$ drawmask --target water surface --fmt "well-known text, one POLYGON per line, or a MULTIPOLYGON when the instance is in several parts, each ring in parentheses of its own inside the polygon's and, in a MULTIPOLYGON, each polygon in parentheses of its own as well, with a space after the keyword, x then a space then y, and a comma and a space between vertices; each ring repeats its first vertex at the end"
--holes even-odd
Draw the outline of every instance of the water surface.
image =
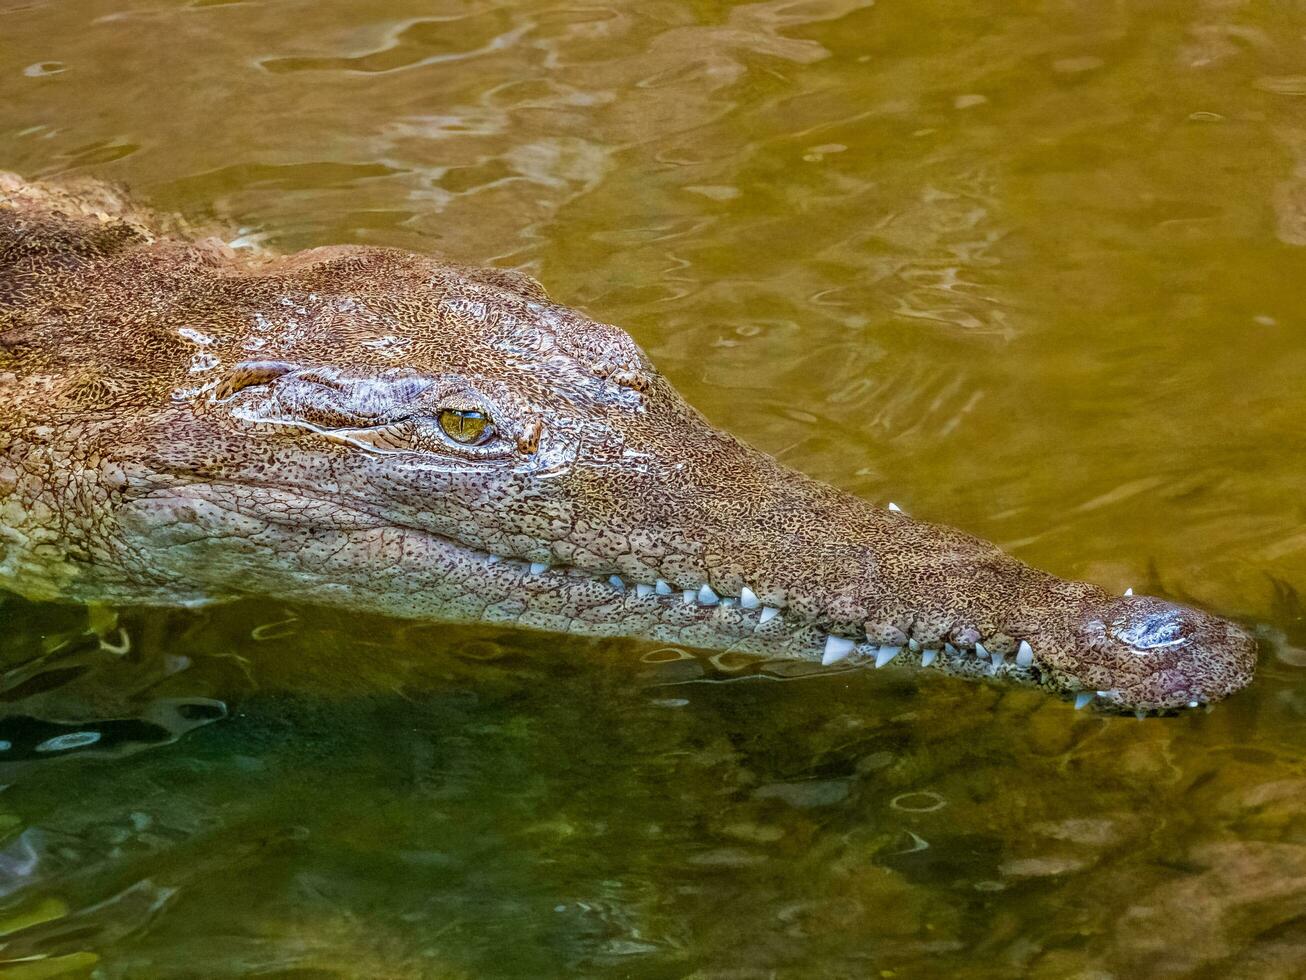
POLYGON ((648 977, 1285 978, 1306 975, 1306 240, 1306 11, 1298 5, 1211 0, 1032 3, 836 0, 563 3, 33 0, 0 4, 0 167, 36 176, 78 173, 126 182, 145 200, 285 250, 336 242, 394 245, 530 270, 560 299, 628 328, 677 386, 714 421, 797 467, 858 493, 978 533, 1055 573, 1195 602, 1245 621, 1264 640, 1257 684, 1207 713, 1141 721, 1091 716, 1037 694, 885 671, 812 672, 619 642, 385 622, 253 601, 197 613, 121 610, 116 653, 85 637, 87 610, 0 599, 0 740, 11 743, 0 773, 0 957, 13 977, 648 977))

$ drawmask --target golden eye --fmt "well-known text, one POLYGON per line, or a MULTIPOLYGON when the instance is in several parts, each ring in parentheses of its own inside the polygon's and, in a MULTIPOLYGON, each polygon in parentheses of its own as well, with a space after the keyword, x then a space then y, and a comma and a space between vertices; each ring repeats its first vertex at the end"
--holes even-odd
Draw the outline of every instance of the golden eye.
POLYGON ((486 441, 493 433, 493 425, 489 417, 481 411, 453 409, 442 409, 438 417, 439 424, 446 435, 457 442, 466 445, 478 445, 486 441))

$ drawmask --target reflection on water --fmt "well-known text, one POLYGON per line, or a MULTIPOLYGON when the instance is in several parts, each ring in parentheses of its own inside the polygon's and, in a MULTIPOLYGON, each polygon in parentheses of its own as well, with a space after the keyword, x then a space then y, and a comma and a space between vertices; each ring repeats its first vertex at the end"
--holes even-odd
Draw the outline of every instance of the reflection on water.
POLYGON ((0 167, 32 174, 89 173, 129 182, 151 201, 285 249, 338 241, 394 245, 529 268, 560 298, 629 328, 680 388, 714 420, 794 465, 855 491, 978 532, 1059 573, 1197 602, 1245 619, 1265 640, 1258 684, 1208 713, 1169 720, 1086 717, 1035 693, 880 672, 823 671, 612 642, 351 619, 254 601, 200 612, 91 611, 4 599, 0 614, 0 957, 13 977, 806 976, 1295 977, 1306 960, 1306 653, 1305 371, 1306 111, 1300 47, 1306 16, 1292 5, 1199 2, 1027 5, 851 0, 316 4, 151 0, 0 6, 0 167))

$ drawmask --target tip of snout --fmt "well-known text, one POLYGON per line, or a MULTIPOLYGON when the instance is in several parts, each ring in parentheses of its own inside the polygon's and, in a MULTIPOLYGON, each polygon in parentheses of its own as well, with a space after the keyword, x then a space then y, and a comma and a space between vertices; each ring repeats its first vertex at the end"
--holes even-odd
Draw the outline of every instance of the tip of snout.
POLYGON ((1083 690, 1092 690, 1104 705, 1124 710, 1153 712, 1200 706, 1222 699, 1247 685, 1255 674, 1256 648, 1253 637, 1234 623, 1192 608, 1149 596, 1123 596, 1097 604, 1084 614, 1079 624, 1080 664, 1068 672, 1083 690))

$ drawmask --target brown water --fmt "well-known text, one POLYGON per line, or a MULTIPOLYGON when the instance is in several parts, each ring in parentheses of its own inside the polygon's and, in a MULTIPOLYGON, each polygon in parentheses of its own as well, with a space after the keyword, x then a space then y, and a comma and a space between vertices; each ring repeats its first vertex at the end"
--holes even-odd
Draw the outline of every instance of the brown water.
POLYGON ((1257 684, 1207 713, 1146 721, 1088 716, 1038 694, 883 671, 788 676, 766 665, 713 664, 627 643, 372 621, 254 602, 198 613, 121 613, 131 651, 111 654, 84 640, 85 610, 2 601, 0 739, 12 742, 0 783, 0 956, 12 977, 687 977, 1246 978, 1306 976, 1306 149, 1306 9, 1299 4, 1205 0, 1034 3, 834 0, 457 3, 115 0, 0 2, 0 167, 35 176, 76 172, 128 182, 150 203, 228 224, 281 249, 347 241, 394 245, 531 269, 561 299, 628 328, 687 396, 718 423, 796 466, 862 494, 981 534, 1057 573, 1194 601, 1247 621, 1265 641, 1257 684))

